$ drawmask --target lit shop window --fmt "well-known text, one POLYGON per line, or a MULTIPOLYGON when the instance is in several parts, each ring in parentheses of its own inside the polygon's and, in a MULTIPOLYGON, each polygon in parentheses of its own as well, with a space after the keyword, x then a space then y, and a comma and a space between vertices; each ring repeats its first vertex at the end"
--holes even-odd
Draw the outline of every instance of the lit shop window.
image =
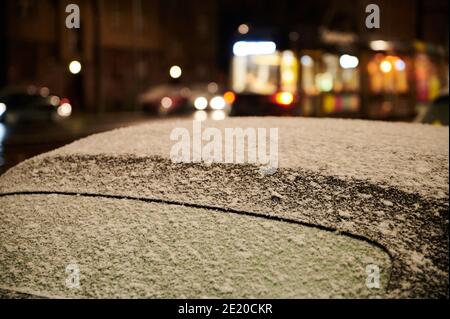
POLYGON ((386 56, 382 54, 376 54, 368 64, 369 81, 371 93, 379 94, 386 93, 397 94, 406 93, 408 89, 407 64, 404 59, 396 56, 386 56))
POLYGON ((233 68, 232 78, 233 90, 238 93, 249 93, 270 95, 276 93, 281 86, 281 90, 294 93, 296 90, 298 78, 298 63, 294 54, 290 51, 286 51, 281 53, 277 52, 266 54, 235 55, 233 58, 232 68, 233 68))
POLYGON ((338 113, 357 112, 360 106, 359 91, 360 85, 359 68, 359 60, 355 55, 345 54, 339 55, 326 53, 322 55, 321 73, 317 74, 316 79, 316 85, 322 93, 322 109, 325 114, 338 113))
POLYGON ((340 56, 332 54, 323 54, 322 59, 322 72, 316 75, 316 80, 315 78, 316 85, 321 92, 330 92, 355 91, 359 90, 359 71, 358 67, 359 63, 359 59, 355 56, 345 54, 340 56))
POLYGON ((284 51, 281 55, 281 91, 295 93, 297 89, 298 75, 298 62, 296 57, 292 51, 284 51))
POLYGON ((359 111, 360 103, 360 99, 357 94, 339 95, 329 94, 325 94, 323 101, 323 111, 328 114, 332 113, 349 112, 355 112, 359 111))
POLYGON ((303 90, 306 94, 307 95, 317 95, 318 91, 315 84, 315 62, 313 58, 309 55, 304 55, 300 58, 301 70, 301 85, 303 90))
POLYGON ((233 63, 233 90, 241 94, 243 92, 261 94, 272 94, 276 92, 278 80, 279 58, 278 54, 272 54, 270 55, 261 55, 241 57, 235 57, 233 63))

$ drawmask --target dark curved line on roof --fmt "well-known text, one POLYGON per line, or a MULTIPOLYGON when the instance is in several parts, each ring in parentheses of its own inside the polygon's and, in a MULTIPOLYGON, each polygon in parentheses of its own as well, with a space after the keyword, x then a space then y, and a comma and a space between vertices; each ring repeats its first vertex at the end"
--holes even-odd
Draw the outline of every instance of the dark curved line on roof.
POLYGON ((37 292, 26 291, 22 289, 17 289, 13 287, 1 286, 0 287, 0 300, 1 298, 10 299, 16 299, 20 300, 29 299, 64 299, 63 297, 55 296, 50 296, 37 292))
MULTIPOLYGON (((318 224, 314 224, 283 217, 276 216, 261 212, 255 212, 241 211, 236 209, 219 207, 192 203, 186 203, 170 200, 137 197, 121 195, 107 195, 91 193, 64 192, 48 191, 22 191, 18 192, 4 193, 0 194, 0 198, 3 197, 19 195, 49 195, 53 194, 60 195, 90 197, 94 198, 99 197, 99 198, 122 199, 139 201, 151 203, 155 203, 182 206, 200 209, 214 210, 229 213, 252 217, 261 218, 305 226, 310 227, 329 232, 337 233, 358 240, 368 243, 384 251, 389 256, 392 266, 393 255, 386 247, 371 239, 363 236, 345 231, 339 231, 336 229, 318 224)), ((388 275, 388 280, 386 288, 386 292, 389 291, 391 280, 391 271, 388 275)))

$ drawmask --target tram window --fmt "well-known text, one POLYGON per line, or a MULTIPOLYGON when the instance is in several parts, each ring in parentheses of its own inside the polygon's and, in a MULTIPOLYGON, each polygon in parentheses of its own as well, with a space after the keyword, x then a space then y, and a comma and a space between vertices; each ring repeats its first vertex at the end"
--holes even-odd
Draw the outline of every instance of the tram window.
POLYGON ((233 90, 238 93, 246 93, 270 95, 276 93, 280 86, 287 91, 295 91, 297 83, 297 63, 295 58, 289 55, 282 54, 278 53, 264 55, 236 56, 233 59, 233 73, 232 80, 233 90))

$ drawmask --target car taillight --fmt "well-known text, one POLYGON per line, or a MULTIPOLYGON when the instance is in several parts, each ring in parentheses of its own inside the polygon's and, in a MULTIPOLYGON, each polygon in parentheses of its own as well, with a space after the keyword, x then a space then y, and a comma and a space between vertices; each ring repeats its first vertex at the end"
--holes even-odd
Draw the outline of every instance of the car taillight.
POLYGON ((60 105, 66 104, 70 104, 70 100, 66 98, 62 98, 60 101, 60 105))
POLYGON ((69 117, 72 113, 72 107, 68 99, 63 99, 61 100, 61 104, 57 109, 57 114, 61 117, 66 118, 64 117, 69 117))
POLYGON ((288 92, 279 92, 275 94, 274 101, 279 105, 283 106, 287 106, 291 105, 294 101, 294 96, 292 93, 288 92))

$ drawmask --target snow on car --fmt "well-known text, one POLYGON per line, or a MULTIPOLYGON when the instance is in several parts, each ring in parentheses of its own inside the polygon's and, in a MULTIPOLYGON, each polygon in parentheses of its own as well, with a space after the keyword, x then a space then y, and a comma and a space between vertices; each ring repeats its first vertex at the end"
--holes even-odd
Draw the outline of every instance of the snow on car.
POLYGON ((194 298, 206 297, 231 298, 310 298, 360 298, 383 297, 393 298, 448 297, 448 128, 419 124, 372 122, 368 121, 267 117, 202 122, 202 128, 213 127, 221 131, 231 127, 278 128, 278 169, 272 174, 262 174, 257 164, 249 163, 174 163, 169 156, 174 142, 169 137, 174 128, 184 128, 193 134, 192 120, 174 120, 129 127, 91 136, 19 164, 0 177, 0 289, 5 294, 24 294, 43 297, 194 298))

